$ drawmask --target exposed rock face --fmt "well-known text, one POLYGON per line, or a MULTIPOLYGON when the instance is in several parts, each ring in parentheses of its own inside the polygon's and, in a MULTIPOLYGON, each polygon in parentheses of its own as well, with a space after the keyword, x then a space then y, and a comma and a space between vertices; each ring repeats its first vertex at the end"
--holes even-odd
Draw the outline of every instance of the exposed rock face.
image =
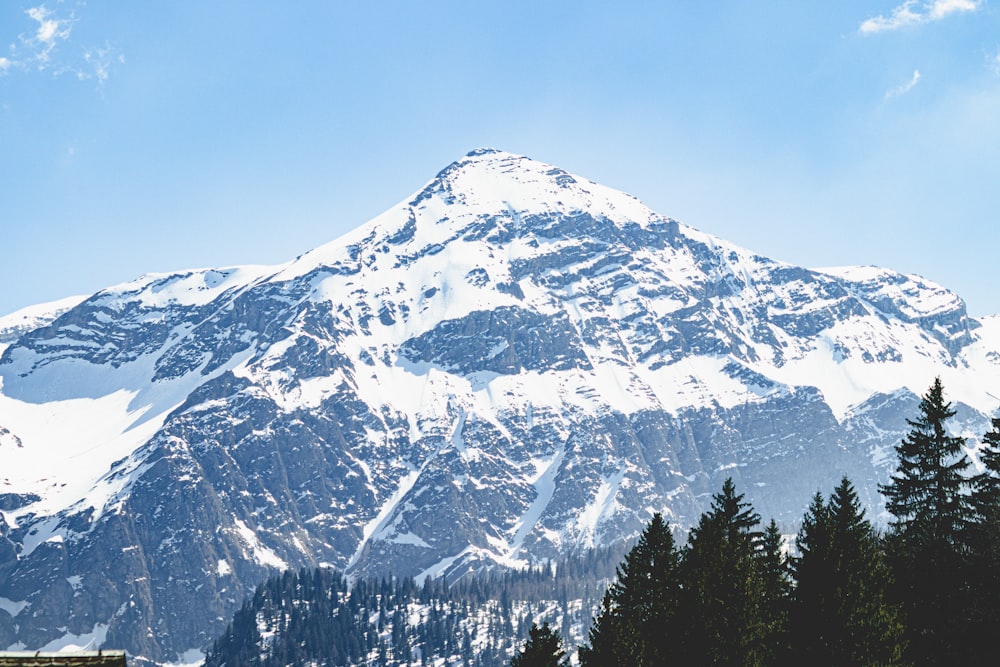
POLYGON ((279 267, 246 267, 152 276, 100 292, 51 320, 8 337, 0 362, 0 647, 51 648, 92 640, 161 662, 210 643, 247 593, 275 569, 327 563, 358 573, 433 574, 470 567, 531 562, 634 536, 657 510, 682 529, 691 524, 726 477, 733 476, 764 516, 794 523, 815 490, 828 491, 847 473, 875 513, 879 511, 876 483, 893 467, 892 451, 925 388, 938 373, 962 407, 962 428, 980 433, 997 402, 986 390, 1000 385, 1000 326, 968 318, 960 298, 927 280, 872 268, 813 271, 769 260, 660 216, 630 197, 538 162, 496 151, 477 151, 447 168, 421 192, 347 237, 279 267))

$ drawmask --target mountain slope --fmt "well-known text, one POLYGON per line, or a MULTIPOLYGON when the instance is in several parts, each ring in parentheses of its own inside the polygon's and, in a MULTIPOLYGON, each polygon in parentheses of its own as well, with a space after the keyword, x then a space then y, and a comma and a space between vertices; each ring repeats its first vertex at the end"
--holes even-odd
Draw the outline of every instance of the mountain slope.
POLYGON ((970 433, 982 432, 1000 380, 1000 321, 969 319, 961 298, 924 279, 875 268, 808 270, 767 259, 654 213, 633 198, 542 163, 485 149, 451 164, 416 195, 345 237, 280 266, 201 270, 150 276, 104 290, 10 341, 0 360, 0 646, 49 648, 95 640, 160 662, 208 644, 245 594, 276 569, 328 563, 356 574, 433 575, 495 565, 522 565, 631 537, 659 510, 682 528, 694 520, 723 478, 734 475, 762 514, 793 522, 810 496, 848 473, 870 505, 919 394, 940 374, 970 433))

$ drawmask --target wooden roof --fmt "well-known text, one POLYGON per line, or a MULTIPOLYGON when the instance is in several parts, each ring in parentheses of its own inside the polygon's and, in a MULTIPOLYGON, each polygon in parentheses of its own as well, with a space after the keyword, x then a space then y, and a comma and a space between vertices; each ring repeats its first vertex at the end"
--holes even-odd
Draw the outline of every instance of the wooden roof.
POLYGON ((124 651, 86 651, 84 652, 46 653, 38 652, 0 652, 0 667, 76 667, 80 666, 95 667, 126 667, 126 657, 124 651))

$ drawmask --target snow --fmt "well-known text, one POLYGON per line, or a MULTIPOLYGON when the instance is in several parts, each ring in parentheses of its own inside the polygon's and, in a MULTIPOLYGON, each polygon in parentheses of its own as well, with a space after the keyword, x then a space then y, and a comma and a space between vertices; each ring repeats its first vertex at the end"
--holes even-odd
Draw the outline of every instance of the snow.
POLYGON ((198 649, 189 649, 179 656, 176 662, 163 663, 162 667, 197 667, 203 664, 205 660, 205 656, 204 652, 198 649))
POLYGON ((8 331, 19 330, 27 330, 45 325, 55 319, 58 315, 71 309, 86 299, 87 295, 76 295, 57 300, 26 307, 0 317, 0 338, 8 331))
POLYGON ((401 478, 398 486, 394 493, 382 505, 377 515, 363 527, 363 538, 362 538, 346 569, 349 570, 359 559, 370 539, 379 537, 388 526, 383 525, 394 512, 399 504, 412 487, 421 474, 421 470, 412 470, 401 478))
POLYGON ((627 468, 625 464, 621 464, 618 471, 613 475, 602 478, 592 500, 578 514, 575 527, 580 539, 580 543, 586 547, 594 547, 600 545, 599 527, 602 522, 613 516, 620 507, 616 499, 617 494, 622 485, 626 475, 627 468))
MULTIPOLYGON (((67 632, 60 637, 49 642, 43 646, 31 648, 33 651, 44 652, 73 652, 95 650, 103 645, 108 631, 108 625, 99 623, 94 625, 90 632, 81 634, 67 632)), ((8 647, 7 651, 23 651, 26 647, 22 644, 18 643, 8 647)))
POLYGON ((487 150, 463 159, 452 180, 453 193, 462 199, 465 205, 477 211, 484 211, 496 214, 512 211, 519 213, 536 211, 541 207, 553 206, 564 212, 583 211, 605 217, 619 224, 634 222, 644 225, 660 218, 637 199, 578 176, 566 174, 576 181, 571 188, 563 188, 551 176, 554 166, 502 151, 487 150))
POLYGON ((534 458, 529 461, 535 469, 535 475, 527 480, 535 487, 536 498, 514 526, 514 535, 510 542, 505 558, 511 561, 515 559, 521 549, 526 538, 534 529, 555 493, 555 482, 565 455, 564 447, 545 458, 534 458))
POLYGON ((404 544, 426 548, 431 548, 431 545, 418 536, 412 533, 397 533, 390 541, 393 543, 404 544))
POLYGON ((216 573, 219 577, 228 575, 232 573, 232 569, 227 561, 223 559, 219 559, 217 564, 216 573))
POLYGON ((870 301, 872 297, 887 298, 906 315, 912 318, 931 315, 951 310, 960 299, 956 295, 945 288, 916 274, 900 274, 887 269, 870 266, 853 266, 818 269, 820 271, 855 284, 854 288, 867 296, 870 301), (876 286, 875 290, 867 289, 859 290, 859 286, 876 286))
POLYGON ((758 392, 752 391, 741 382, 722 371, 730 361, 729 357, 719 355, 687 356, 677 363, 661 367, 655 370, 643 366, 637 367, 637 374, 643 378, 655 397, 657 403, 669 412, 675 413, 684 408, 698 408, 715 406, 730 407, 757 399, 758 392))
POLYGON ((94 296, 118 300, 122 294, 130 301, 138 301, 148 308, 159 309, 169 306, 198 306, 208 304, 229 290, 242 290, 274 274, 278 267, 257 265, 245 265, 220 269, 196 269, 173 273, 148 273, 132 281, 109 287, 94 296))
POLYGON ((280 570, 288 569, 288 564, 283 560, 273 551, 261 543, 255 532, 251 529, 240 519, 234 518, 233 522, 236 533, 240 536, 250 552, 250 557, 260 565, 267 566, 280 570))
POLYGON ((884 330, 886 338, 874 341, 876 347, 889 346, 901 355, 902 361, 866 362, 856 350, 873 334, 865 323, 856 319, 844 321, 815 339, 813 350, 781 367, 769 367, 764 370, 770 378, 789 385, 818 387, 837 418, 842 420, 852 412, 853 408, 876 393, 891 394, 903 388, 918 396, 925 393, 935 376, 940 376, 951 401, 960 401, 989 415, 1000 406, 1000 399, 993 394, 1000 385, 1000 364, 991 361, 991 355, 1000 350, 1000 317, 980 319, 982 326, 977 332, 978 339, 962 351, 957 364, 944 364, 939 345, 920 336, 910 327, 896 321, 888 322, 884 330), (856 351, 850 358, 840 359, 834 343, 839 340, 851 341, 856 351))
POLYGON ((0 610, 4 611, 12 617, 16 617, 29 603, 26 601, 14 601, 0 596, 0 610))
POLYGON ((21 439, 21 448, 6 448, 2 453, 3 464, 0 468, 0 493, 33 493, 42 497, 40 501, 11 513, 14 519, 29 512, 39 515, 53 514, 75 503, 83 501, 98 509, 102 509, 104 501, 118 489, 107 486, 102 490, 97 488, 98 482, 108 471, 113 462, 127 456, 150 438, 160 425, 156 419, 134 428, 132 426, 141 412, 129 408, 135 392, 118 391, 99 398, 85 398, 39 403, 19 401, 0 394, 0 412, 4 425, 21 439))
POLYGON ((468 546, 457 554, 443 559, 434 565, 426 569, 416 576, 415 580, 418 584, 422 584, 428 577, 432 579, 440 577, 445 572, 456 562, 468 555, 473 553, 477 550, 472 546, 468 546))

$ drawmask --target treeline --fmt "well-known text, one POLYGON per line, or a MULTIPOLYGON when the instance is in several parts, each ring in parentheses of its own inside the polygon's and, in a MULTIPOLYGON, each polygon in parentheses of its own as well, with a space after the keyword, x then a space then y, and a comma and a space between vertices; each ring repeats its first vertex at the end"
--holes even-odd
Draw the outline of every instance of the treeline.
MULTIPOLYGON (((636 667, 674 665, 784 666, 993 665, 998 661, 994 635, 1000 621, 1000 419, 994 419, 978 453, 982 469, 978 473, 962 439, 948 434, 948 420, 955 415, 938 379, 921 400, 918 418, 908 421, 911 430, 897 447, 898 468, 881 490, 893 519, 885 535, 878 535, 862 509, 851 482, 845 477, 827 499, 817 492, 806 512, 791 555, 783 548, 782 536, 773 521, 762 528, 759 516, 728 479, 681 549, 660 515, 655 516, 618 569, 579 656, 581 667, 636 667)), ((544 625, 533 629, 529 640, 514 658, 518 667, 564 665, 560 633, 544 625)))
POLYGON ((357 579, 351 586, 343 575, 330 569, 290 571, 268 580, 246 601, 206 657, 205 667, 282 667, 290 665, 344 666, 449 665, 468 667, 506 667, 515 648, 528 637, 531 626, 538 619, 549 619, 565 638, 582 640, 598 603, 624 552, 624 546, 595 549, 552 565, 515 571, 491 571, 467 575, 455 581, 432 577, 419 584, 412 578, 357 579))

